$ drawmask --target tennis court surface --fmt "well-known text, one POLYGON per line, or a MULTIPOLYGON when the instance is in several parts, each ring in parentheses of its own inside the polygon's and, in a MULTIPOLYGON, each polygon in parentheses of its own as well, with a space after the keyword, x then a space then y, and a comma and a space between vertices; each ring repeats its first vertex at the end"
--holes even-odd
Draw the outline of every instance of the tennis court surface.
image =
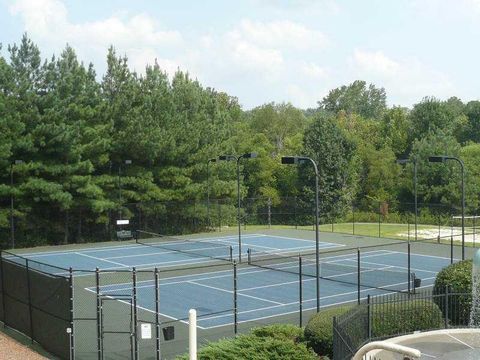
MULTIPOLYGON (((235 286, 232 266, 218 271, 214 265, 211 271, 207 270, 210 263, 218 263, 218 259, 238 259, 238 237, 234 235, 217 237, 197 238, 193 241, 185 239, 164 242, 152 237, 148 245, 140 244, 123 244, 98 248, 23 254, 28 259, 59 267, 86 270, 98 268, 103 271, 158 268, 160 272, 174 266, 186 267, 187 274, 175 276, 175 272, 165 271, 161 277, 159 288, 161 296, 161 315, 171 320, 184 319, 189 309, 194 308, 198 311, 200 328, 205 329, 230 325, 234 322, 233 301, 234 285, 236 289, 238 323, 259 320, 298 312, 300 299, 304 310, 315 309, 316 305, 315 263, 312 254, 316 246, 313 240, 274 235, 247 234, 242 237, 242 250, 244 261, 238 266, 235 286), (302 293, 299 295, 299 271, 297 258, 293 254, 310 253, 302 262, 302 293)), ((392 291, 407 291, 410 279, 407 269, 408 257, 406 252, 381 249, 377 250, 362 251, 360 260, 355 250, 342 252, 342 244, 319 242, 320 251, 323 255, 320 264, 320 295, 322 307, 355 301, 360 297, 382 294, 392 291)), ((437 272, 450 263, 450 258, 421 254, 410 254, 410 269, 422 282, 421 287, 430 287, 433 283, 437 272)), ((136 285, 137 307, 148 312, 155 312, 155 288, 154 279, 138 281, 136 285)), ((121 295, 133 291, 131 281, 120 282, 103 284, 97 289, 93 286, 87 286, 83 289, 93 294, 97 291, 121 303, 121 295)))
MULTIPOLYGON (((215 237, 198 237, 193 239, 171 238, 159 238, 152 233, 140 232, 148 236, 138 239, 139 243, 74 250, 43 252, 37 252, 21 254, 24 258, 40 263, 67 269, 71 267, 75 270, 126 270, 134 268, 139 269, 168 268, 176 266, 208 265, 209 262, 224 260, 238 259, 238 235, 215 237)), ((310 252, 315 250, 315 244, 312 240, 274 235, 256 234, 242 235, 242 255, 246 260, 248 248, 253 250, 280 253, 295 253, 310 252)), ((341 244, 321 242, 319 247, 321 251, 341 247, 341 244)), ((31 266, 39 266, 33 262, 31 266)))

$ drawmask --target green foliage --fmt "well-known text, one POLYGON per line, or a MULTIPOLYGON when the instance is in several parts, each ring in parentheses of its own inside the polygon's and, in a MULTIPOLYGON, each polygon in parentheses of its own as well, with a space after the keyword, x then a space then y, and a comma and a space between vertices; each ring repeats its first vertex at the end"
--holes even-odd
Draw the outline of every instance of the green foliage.
MULTIPOLYGON (((183 233, 193 223, 199 231, 206 230, 207 216, 205 201, 208 188, 210 200, 225 199, 219 209, 226 218, 223 225, 235 224, 236 162, 211 162, 207 176, 207 160, 223 154, 237 155, 253 151, 259 153, 259 159, 240 161, 241 197, 269 199, 274 206, 282 202, 282 197, 299 196, 299 212, 307 215, 298 219, 300 223, 311 223, 314 176, 310 165, 284 166, 278 161, 282 155, 308 155, 319 165, 319 183, 322 220, 347 217, 352 204, 367 218, 378 209, 378 202, 413 202, 412 165, 408 164, 403 171, 393 163, 396 158, 419 158, 419 201, 460 205, 459 172, 455 164, 428 164, 425 159, 434 153, 460 156, 466 163, 467 210, 474 213, 480 204, 480 167, 478 143, 480 139, 480 101, 465 103, 453 97, 445 101, 427 97, 410 110, 397 107, 387 109, 385 90, 359 80, 331 91, 319 104, 319 109, 302 111, 287 103, 269 103, 244 112, 236 98, 204 86, 180 70, 171 79, 156 62, 140 74, 130 70, 128 58, 117 55, 114 46, 107 50, 107 70, 99 82, 93 66, 81 63, 72 47, 66 46, 60 54, 45 60, 36 45, 25 34, 18 44, 8 46, 8 57, 0 56, 0 238, 8 239, 10 196, 14 199, 17 246, 106 240, 113 237, 117 217, 133 218, 138 215, 132 203, 136 203, 151 219, 141 225, 156 226, 159 216, 167 216, 174 220, 157 229, 183 233), (25 164, 11 166, 17 158, 25 164), (13 186, 9 183, 12 171, 13 186)), ((385 221, 400 221, 406 210, 398 205, 385 217, 385 221)), ((210 219, 220 224, 220 215, 210 213, 210 219)))
MULTIPOLYGON (((353 159, 355 144, 347 137, 345 133, 337 124, 333 118, 324 115, 318 114, 313 121, 307 130, 304 139, 304 144, 305 154, 309 156, 317 163, 319 176, 320 210, 321 214, 340 214, 344 212, 347 205, 354 195, 352 189, 352 175, 350 171, 351 163, 353 159)), ((310 163, 306 163, 299 168, 299 172, 304 194, 307 194, 312 200, 314 197, 313 184, 315 184, 314 172, 310 163)))
POLYGON ((305 336, 305 340, 309 346, 319 355, 327 356, 331 358, 333 355, 333 318, 343 314, 352 308, 352 306, 342 306, 338 307, 335 307, 323 310, 311 317, 304 331, 305 336))
POLYGON ((364 117, 367 118, 379 119, 386 109, 386 94, 384 88, 377 89, 373 84, 367 86, 365 81, 357 80, 347 86, 344 86, 331 90, 328 95, 319 102, 320 108, 329 111, 336 113, 340 111, 344 111, 350 114, 355 113, 364 117))
POLYGON ((428 300, 420 299, 418 300, 411 300, 403 302, 396 302, 391 305, 385 304, 374 305, 372 311, 372 337, 386 337, 418 331, 443 328, 443 322, 441 309, 433 302, 428 300))
POLYGON ((447 291, 450 293, 464 293, 468 295, 464 296, 455 295, 455 297, 449 301, 449 308, 446 309, 444 298, 443 296, 436 297, 435 301, 442 311, 445 316, 448 310, 449 317, 453 325, 463 325, 468 324, 471 307, 472 277, 472 260, 466 260, 452 264, 444 268, 437 274, 434 285, 433 293, 437 295, 443 295, 447 291), (451 314, 457 314, 454 316, 451 314))
MULTIPOLYGON (((459 156, 460 146, 454 137, 442 130, 438 129, 427 133, 425 137, 420 140, 414 142, 412 152, 411 158, 416 156, 418 160, 418 169, 422 169, 418 173, 418 193, 422 194, 423 202, 428 202, 437 204, 460 204, 461 199, 460 174, 459 165, 454 161, 449 161, 446 163, 429 163, 428 158, 433 155, 442 155, 447 154, 451 156, 459 156)), ((407 178, 413 179, 413 164, 409 164, 406 169, 408 173, 407 178)))
MULTIPOLYGON (((198 353, 198 359, 203 360, 215 360, 220 359, 224 360, 251 359, 258 360, 281 359, 288 360, 292 359, 307 360, 314 360, 318 357, 303 343, 300 340, 302 330, 293 326, 283 325, 275 325, 266 327, 253 329, 251 333, 246 335, 241 335, 235 338, 226 339, 211 343, 200 349, 198 353)), ((177 357, 179 360, 188 359, 188 356, 177 357)))
POLYGON ((412 124, 411 140, 420 140, 430 132, 434 132, 440 130, 447 134, 452 135, 458 131, 458 128, 462 126, 464 120, 462 116, 463 106, 459 100, 455 98, 450 99, 447 101, 441 101, 432 97, 425 97, 422 101, 414 106, 410 114, 410 120, 412 124))
MULTIPOLYGON (((395 302, 390 305, 386 304, 382 304, 372 305, 371 312, 372 320, 372 337, 379 338, 402 334, 420 330, 424 330, 441 328, 443 324, 442 313, 438 306, 431 301, 422 300, 410 300, 403 302, 395 302)), ((320 312, 312 317, 305 328, 305 339, 310 347, 319 355, 333 356, 333 317, 337 317, 345 313, 353 308, 353 306, 341 306, 331 308, 320 312)), ((359 334, 362 338, 367 334, 359 334)))

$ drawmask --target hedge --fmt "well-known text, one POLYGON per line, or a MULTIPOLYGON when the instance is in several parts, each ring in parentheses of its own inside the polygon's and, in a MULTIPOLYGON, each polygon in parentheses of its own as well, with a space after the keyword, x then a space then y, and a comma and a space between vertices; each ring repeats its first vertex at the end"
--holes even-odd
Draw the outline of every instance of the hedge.
POLYGON ((422 299, 404 301, 390 304, 376 305, 372 306, 372 338, 381 338, 410 333, 420 330, 422 331, 442 328, 444 323, 441 310, 433 301, 422 299))
MULTIPOLYGON (((451 325, 467 325, 470 319, 472 283, 472 260, 465 260, 448 266, 443 269, 437 274, 434 286, 433 293, 436 295, 444 295, 447 288, 448 288, 450 293, 463 293, 467 294, 466 296, 454 295, 455 297, 450 298, 448 312, 451 325)), ((446 314, 445 301, 443 296, 436 296, 435 301, 445 316, 446 314)))
MULTIPOLYGON (((418 330, 425 330, 441 328, 443 324, 442 313, 438 306, 434 302, 426 300, 410 300, 405 302, 382 306, 383 305, 372 305, 371 313, 372 315, 372 337, 377 338, 388 337, 394 335, 409 333, 418 330)), ((350 306, 341 306, 322 311, 312 317, 305 328, 305 339, 310 347, 319 355, 333 356, 333 317, 338 317, 354 307, 350 306)))
MULTIPOLYGON (((274 325, 265 327, 252 329, 251 333, 233 338, 225 339, 211 343, 201 348, 198 353, 198 360, 268 360, 272 359, 285 360, 297 359, 300 360, 318 360, 318 358, 312 350, 308 349, 305 343, 301 342, 302 336, 302 330, 292 325, 274 325)), ((176 358, 180 360, 187 360, 189 355, 186 355, 176 358)))
POLYGON ((317 354, 327 356, 331 358, 333 355, 333 317, 337 317, 341 315, 352 308, 352 306, 340 306, 323 310, 311 317, 304 330, 305 340, 307 343, 317 354))

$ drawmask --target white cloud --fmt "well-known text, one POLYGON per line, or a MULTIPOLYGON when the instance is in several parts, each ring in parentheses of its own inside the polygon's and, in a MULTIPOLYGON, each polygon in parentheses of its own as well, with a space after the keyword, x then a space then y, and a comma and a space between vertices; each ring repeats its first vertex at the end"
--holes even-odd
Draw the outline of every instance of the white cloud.
POLYGON ((320 48, 324 48, 327 43, 327 37, 322 33, 308 28, 301 24, 289 21, 255 22, 247 19, 243 19, 238 27, 227 35, 231 41, 239 41, 243 40, 261 47, 281 49, 289 49, 312 50, 320 48))
POLYGON ((327 77, 328 73, 327 69, 316 64, 312 62, 304 62, 300 67, 301 71, 308 77, 317 79, 321 79, 327 77))
POLYGON ((146 65, 157 61, 161 68, 171 75, 180 69, 188 72, 207 86, 213 87, 239 97, 246 107, 256 106, 269 101, 290 101, 297 106, 314 106, 318 98, 317 83, 327 77, 328 71, 317 61, 330 42, 324 34, 303 24, 287 20, 262 21, 246 19, 240 20, 223 32, 201 33, 183 33, 175 29, 166 29, 151 16, 144 13, 132 14, 121 10, 104 18, 86 22, 73 22, 69 17, 68 8, 62 0, 18 0, 9 5, 11 14, 21 18, 30 37, 39 44, 44 55, 58 54, 68 43, 75 49, 80 59, 86 62, 93 62, 99 76, 104 73, 107 48, 112 44, 119 54, 128 56, 130 68, 143 74, 146 65), (308 97, 307 88, 313 95, 308 97))
MULTIPOLYGON (((69 21, 67 8, 60 0, 17 0, 10 8, 10 12, 14 15, 20 15, 24 21, 25 29, 33 39, 41 44, 41 48, 57 53, 68 43, 76 49, 79 56, 88 62, 103 59, 109 46, 113 45, 120 54, 126 53, 133 67, 137 70, 142 71, 147 63, 152 64, 156 58, 161 58, 157 48, 175 50, 181 48, 184 42, 181 34, 177 31, 159 30, 159 26, 151 16, 144 14, 139 14, 125 18, 115 15, 98 21, 75 24, 69 21)), ((167 70, 177 67, 169 64, 167 70)))
POLYGON ((394 98, 396 102, 405 105, 410 105, 418 101, 425 96, 431 95, 442 98, 453 96, 457 91, 448 76, 432 68, 425 65, 415 58, 401 59, 393 59, 385 54, 381 51, 371 51, 356 49, 350 60, 350 64, 352 75, 355 79, 363 79, 385 88, 390 99, 394 98))
POLYGON ((393 60, 387 57, 383 52, 379 51, 370 52, 366 51, 359 50, 355 50, 353 56, 354 63, 364 70, 368 72, 372 72, 382 74, 386 76, 394 76, 399 73, 400 68, 400 64, 393 60))

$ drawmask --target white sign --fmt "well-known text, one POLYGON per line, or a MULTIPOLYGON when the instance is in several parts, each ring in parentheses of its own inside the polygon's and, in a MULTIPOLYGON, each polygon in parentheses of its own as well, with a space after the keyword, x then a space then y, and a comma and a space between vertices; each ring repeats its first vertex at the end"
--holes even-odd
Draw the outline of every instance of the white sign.
POLYGON ((129 220, 128 219, 126 220, 117 220, 117 225, 127 225, 129 224, 129 220))
POLYGON ((152 337, 151 324, 147 323, 142 323, 141 326, 141 338, 144 339, 151 339, 152 337))

